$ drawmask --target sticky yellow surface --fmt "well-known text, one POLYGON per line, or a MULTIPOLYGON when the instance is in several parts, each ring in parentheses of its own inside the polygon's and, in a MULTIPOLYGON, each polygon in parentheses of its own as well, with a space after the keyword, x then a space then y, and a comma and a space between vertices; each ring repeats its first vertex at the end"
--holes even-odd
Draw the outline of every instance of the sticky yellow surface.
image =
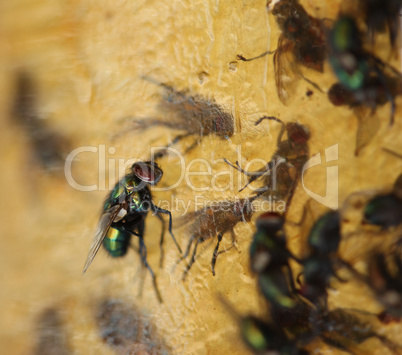
MULTIPOLYGON (((149 275, 145 272, 143 295, 139 296, 142 275, 139 257, 133 251, 120 260, 109 259, 102 250, 84 277, 82 269, 108 187, 119 179, 108 163, 117 164, 119 159, 148 159, 150 146, 166 146, 179 132, 165 128, 153 128, 144 133, 128 132, 113 141, 113 136, 124 131, 127 117, 164 117, 156 108, 164 90, 141 77, 145 76, 215 101, 235 117, 235 133, 229 141, 207 136, 199 146, 184 157, 186 164, 197 158, 210 162, 214 173, 231 170, 224 163, 212 161, 223 158, 236 162, 241 147, 242 164, 256 158, 268 160, 274 151, 279 127, 273 122, 254 127, 254 122, 263 115, 274 115, 286 122, 297 121, 309 127, 311 132, 310 153, 316 154, 335 144, 339 146, 339 161, 312 168, 305 176, 305 185, 319 195, 325 194, 326 166, 337 165, 339 170, 339 202, 343 202, 350 193, 360 190, 389 188, 402 169, 402 161, 382 151, 381 146, 401 153, 402 103, 398 97, 395 125, 388 127, 390 105, 380 107, 376 114, 381 123, 378 133, 358 157, 354 156, 357 122, 352 110, 332 106, 325 95, 299 79, 292 104, 285 108, 277 98, 271 55, 250 63, 238 62, 235 55, 254 56, 275 47, 279 33, 274 18, 265 11, 265 1, 173 0, 144 1, 101 0, 49 1, 12 0, 0 3, 0 148, 2 172, 0 176, 1 211, 0 286, 0 347, 10 354, 28 354, 36 345, 35 321, 44 308, 54 307, 60 310, 70 345, 76 354, 110 354, 114 351, 101 341, 96 323, 96 303, 106 298, 120 299, 141 309, 150 317, 172 354, 247 354, 234 319, 217 299, 220 294, 241 313, 266 314, 266 305, 257 293, 255 281, 248 268, 248 248, 255 228, 254 223, 238 224, 235 229, 238 250, 232 249, 218 258, 215 278, 210 272, 210 262, 215 242, 211 243, 191 270, 185 282, 181 281, 184 263, 171 270, 179 256, 169 234, 165 238, 166 258, 164 268, 158 269, 160 222, 154 217, 148 216, 145 238, 149 253, 148 260, 156 272, 164 303, 158 304, 149 275), (72 149, 84 146, 98 147, 99 153, 105 145, 107 161, 99 162, 97 153, 82 153, 73 164, 73 176, 79 183, 87 185, 98 184, 99 174, 106 174, 106 186, 91 193, 74 190, 63 177, 45 174, 30 157, 29 140, 10 114, 15 87, 15 73, 21 69, 30 72, 36 81, 38 106, 41 114, 49 124, 71 140, 72 149), (313 89, 313 96, 306 96, 307 89, 313 89)), ((350 282, 342 285, 335 283, 336 291, 330 292, 330 306, 340 306, 377 312, 381 309, 366 288, 350 282)), ((188 189, 184 181, 173 191, 154 193, 155 201, 176 197, 188 203, 199 196, 206 200, 246 197, 251 191, 236 192, 245 183, 236 181, 231 190, 195 192, 188 189)), ((302 1, 308 12, 317 17, 336 18, 339 2, 302 1)), ((179 159, 170 157, 160 160, 164 175, 160 186, 172 183, 180 174, 179 159)), ((326 91, 336 80, 326 63, 324 75, 305 70, 305 75, 326 91)), ((299 184, 288 219, 300 220, 302 208, 309 197, 299 184)), ((378 340, 369 340, 359 348, 362 354, 388 354, 378 340)), ((380 328, 380 332, 400 342, 401 326, 396 324, 380 328)), ((189 228, 180 228, 174 232, 184 250, 190 237, 189 228)), ((301 234, 298 228, 289 228, 289 238, 293 249, 299 248, 301 234)), ((380 41, 379 50, 383 58, 399 68, 399 61, 388 57, 388 48, 380 41)), ((317 341, 314 345, 320 354, 340 353, 317 341)), ((211 176, 193 179, 195 186, 208 186, 211 176)), ((221 248, 230 248, 231 240, 227 234, 221 248)), ((186 140, 175 147, 181 151, 192 141, 186 140)), ((180 213, 172 206, 173 218, 179 219, 180 213)))

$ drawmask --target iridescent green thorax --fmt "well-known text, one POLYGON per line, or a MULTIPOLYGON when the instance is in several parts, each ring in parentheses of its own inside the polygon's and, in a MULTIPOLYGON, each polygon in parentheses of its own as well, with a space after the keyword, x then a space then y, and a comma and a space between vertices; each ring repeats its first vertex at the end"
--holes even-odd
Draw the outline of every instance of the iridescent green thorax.
POLYGON ((127 175, 118 182, 106 200, 104 206, 105 211, 115 204, 121 203, 125 201, 128 196, 131 202, 130 207, 130 212, 146 212, 146 209, 144 205, 145 199, 145 195, 150 195, 149 190, 145 183, 138 178, 133 174, 129 174, 131 175, 127 175))
POLYGON ((330 34, 329 41, 331 49, 331 54, 329 57, 329 61, 339 81, 346 89, 353 90, 357 90, 363 87, 368 75, 369 67, 367 60, 367 55, 363 50, 360 38, 360 34, 353 19, 348 17, 341 17, 335 24, 330 34))
POLYGON ((327 254, 332 253, 337 251, 339 243, 341 238, 340 225, 340 217, 338 211, 332 211, 325 214, 315 223, 310 232, 308 240, 309 245, 315 253, 327 254))
POLYGON ((357 90, 363 87, 367 72, 368 68, 366 61, 358 61, 354 64, 356 64, 356 68, 352 71, 348 71, 344 69, 344 67, 337 58, 331 58, 330 61, 338 78, 340 83, 346 88, 350 90, 357 90))
POLYGON ((283 230, 284 222, 284 217, 274 212, 267 212, 261 215, 260 215, 256 222, 257 230, 253 237, 253 238, 250 248, 250 263, 252 271, 258 274, 265 273, 269 270, 275 269, 288 264, 288 260, 290 254, 286 246, 286 237, 283 230))
POLYGON ((317 257, 310 257, 303 261, 304 272, 304 276, 307 283, 311 284, 320 284, 325 288, 329 282, 330 277, 334 274, 332 263, 329 258, 321 257, 315 258, 317 257))
POLYGON ((286 247, 286 240, 282 230, 266 230, 262 228, 259 228, 254 236, 250 249, 250 257, 251 269, 258 274, 265 272, 269 269, 277 266, 286 265, 289 257, 289 253, 286 247))
POLYGON ((124 231, 119 230, 111 227, 107 233, 103 242, 103 246, 112 257, 119 257, 124 256, 127 252, 128 247, 130 243, 131 233, 124 231))
MULTIPOLYGON (((147 206, 148 200, 151 196, 148 187, 137 177, 133 174, 129 174, 122 178, 115 186, 106 200, 104 206, 104 211, 106 211, 116 204, 127 202, 129 207, 125 219, 134 217, 139 214, 146 213, 149 206, 147 206)), ((112 257, 117 257, 124 256, 127 252, 128 247, 131 239, 131 234, 120 227, 115 228, 111 227, 107 233, 103 242, 103 246, 112 257)))
POLYGON ((261 228, 256 232, 256 233, 253 238, 252 245, 251 243, 250 250, 250 257, 252 258, 260 247, 269 250, 276 249, 280 243, 281 247, 284 243, 281 243, 282 239, 278 239, 279 237, 283 237, 283 235, 282 231, 276 231, 272 234, 271 235, 267 235, 267 231, 261 228))

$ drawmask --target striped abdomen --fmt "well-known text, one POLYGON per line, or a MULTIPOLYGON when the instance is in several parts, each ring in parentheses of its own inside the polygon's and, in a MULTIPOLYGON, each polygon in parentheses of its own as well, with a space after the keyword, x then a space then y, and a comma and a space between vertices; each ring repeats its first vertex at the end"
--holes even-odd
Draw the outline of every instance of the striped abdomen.
POLYGON ((125 255, 130 244, 131 237, 131 233, 123 231, 118 230, 112 227, 111 227, 107 233, 105 239, 104 237, 103 246, 112 257, 120 257, 125 255))

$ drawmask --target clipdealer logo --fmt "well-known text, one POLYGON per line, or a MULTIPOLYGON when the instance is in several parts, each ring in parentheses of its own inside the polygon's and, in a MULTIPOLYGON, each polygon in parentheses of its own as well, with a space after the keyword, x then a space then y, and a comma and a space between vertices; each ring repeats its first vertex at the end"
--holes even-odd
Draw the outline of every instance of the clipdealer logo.
MULTIPOLYGON (((106 165, 108 165, 108 170, 109 190, 113 189, 116 181, 116 161, 117 163, 117 177, 121 176, 125 173, 126 169, 140 159, 106 159, 106 145, 99 145, 98 147, 90 146, 79 147, 73 150, 66 159, 64 170, 66 179, 70 186, 77 190, 85 192, 99 190, 106 191, 106 165), (72 170, 72 162, 77 159, 78 154, 85 153, 96 153, 98 156, 98 184, 88 185, 79 184, 73 177, 72 170)), ((214 173, 211 165, 225 161, 221 159, 211 162, 201 159, 196 159, 186 164, 184 158, 180 152, 174 148, 168 147, 169 152, 179 158, 181 169, 180 178, 172 185, 161 187, 154 187, 153 190, 158 191, 164 191, 174 189, 184 180, 187 186, 194 191, 200 192, 212 189, 218 192, 224 191, 228 189, 234 191, 234 174, 242 175, 232 169, 225 171, 214 173), (190 180, 191 176, 211 176, 210 184, 203 187, 194 186, 190 180), (229 184, 224 188, 218 186, 217 179, 226 174, 229 178, 229 184), (193 164, 203 164, 205 168, 204 171, 192 170, 193 164)), ((317 153, 309 159, 302 169, 301 180, 303 188, 308 195, 318 202, 327 207, 333 209, 338 209, 338 192, 339 186, 337 165, 326 167, 326 174, 325 195, 322 196, 308 189, 305 184, 304 174, 308 170, 319 165, 338 160, 338 143, 325 149, 325 157, 324 162, 321 157, 321 153, 317 153)), ((275 191, 277 178, 275 173, 277 165, 287 162, 284 160, 279 160, 274 163, 272 168, 267 173, 271 174, 272 184, 271 189, 275 191)), ((250 166, 257 162, 267 164, 267 162, 256 159, 247 163, 246 172, 250 166)), ((166 147, 153 147, 151 150, 151 158, 160 149, 166 147)), ((108 147, 108 154, 115 154, 116 150, 114 147, 108 147)), ((241 147, 238 152, 240 161, 241 158, 241 147)), ((253 190, 253 186, 249 187, 253 190)))
MULTIPOLYGON (((326 167, 326 188, 324 197, 316 193, 315 193, 307 188, 304 183, 304 173, 309 169, 318 165, 322 164, 321 153, 317 153, 309 159, 303 168, 301 177, 303 189, 305 190, 308 195, 318 202, 325 206, 334 210, 338 209, 339 204, 338 199, 339 184, 338 167, 337 165, 335 166, 326 167)), ((338 143, 332 146, 325 149, 325 161, 326 163, 338 160, 338 143)))

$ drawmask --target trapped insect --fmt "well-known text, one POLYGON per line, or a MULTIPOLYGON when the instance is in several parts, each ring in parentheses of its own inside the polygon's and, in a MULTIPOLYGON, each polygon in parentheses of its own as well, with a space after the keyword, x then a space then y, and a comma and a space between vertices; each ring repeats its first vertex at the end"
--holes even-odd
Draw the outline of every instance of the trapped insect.
POLYGON ((358 0, 358 10, 355 16, 361 16, 366 26, 366 32, 371 42, 374 43, 376 34, 388 32, 389 40, 392 50, 397 50, 398 28, 400 19, 400 15, 402 8, 402 2, 399 0, 358 0))
POLYGON ((348 265, 337 255, 340 240, 341 242, 341 217, 338 211, 330 211, 321 216, 313 225, 309 233, 306 246, 308 250, 307 255, 301 261, 303 268, 302 273, 298 276, 297 280, 300 286, 299 293, 308 299, 322 309, 327 310, 327 290, 330 286, 330 281, 333 276, 342 282, 336 272, 336 267, 348 265), (300 280, 302 274, 305 281, 302 284, 300 280))
POLYGON ((364 220, 366 223, 379 226, 384 229, 391 227, 395 227, 402 224, 402 173, 397 177, 392 190, 390 193, 380 194, 370 199, 365 207, 364 214, 364 220))
POLYGON ((120 257, 126 255, 133 234, 139 238, 139 252, 143 263, 148 269, 152 277, 155 289, 159 300, 161 301, 161 297, 157 288, 155 275, 147 260, 147 250, 144 241, 145 219, 149 211, 153 212, 162 222, 162 232, 160 241, 161 257, 160 263, 163 264, 163 244, 165 229, 165 225, 162 214, 167 214, 169 217, 169 232, 180 253, 181 250, 172 232, 172 219, 170 211, 160 208, 153 203, 149 186, 155 185, 161 179, 163 172, 156 163, 150 162, 136 162, 131 167, 124 177, 117 183, 112 191, 107 198, 104 204, 102 213, 83 271, 84 274, 92 262, 102 244, 108 253, 113 257, 120 257))
MULTIPOLYGON (((398 353, 400 347, 373 329, 367 316, 364 311, 337 308, 329 310, 326 303, 329 276, 334 276, 333 267, 336 263, 334 254, 337 250, 340 239, 340 217, 337 211, 332 211, 323 215, 313 226, 308 237, 309 256, 301 260, 296 258, 288 251, 283 229, 284 218, 276 213, 268 213, 261 215, 257 221, 257 231, 253 238, 250 250, 251 269, 256 272, 260 291, 269 305, 270 318, 276 329, 284 330, 285 337, 281 336, 281 332, 275 332, 275 338, 278 342, 275 348, 281 354, 279 349, 286 344, 295 351, 319 338, 327 344, 351 353, 359 353, 358 345, 371 338, 376 338, 394 353, 398 353), (295 287, 288 259, 296 260, 303 268, 305 282, 302 286, 310 288, 310 292, 295 287), (328 258, 331 272, 322 264, 328 258), (311 267, 311 262, 315 263, 318 259, 317 263, 311 267)), ((247 323, 249 327, 255 327, 260 339, 268 340, 269 322, 263 320, 247 323)), ((254 338, 245 337, 246 342, 252 347, 265 342, 253 342, 254 338)))
POLYGON ((294 77, 298 76, 303 78, 317 89, 322 91, 317 85, 304 77, 297 64, 300 64, 307 68, 312 69, 318 72, 323 72, 323 68, 327 53, 325 31, 322 20, 309 15, 305 10, 298 0, 283 0, 279 1, 268 1, 267 6, 268 10, 272 12, 281 31, 276 50, 271 52, 267 52, 253 58, 247 59, 242 56, 238 56, 238 60, 249 61, 274 53, 275 82, 278 96, 281 102, 286 105, 289 103, 289 98, 294 87, 294 77))
POLYGON ((220 299, 222 303, 232 316, 238 325, 241 337, 251 351, 255 354, 267 354, 290 355, 307 355, 310 353, 303 349, 298 343, 298 339, 294 339, 294 337, 289 336, 289 332, 285 329, 270 321, 251 315, 241 315, 220 295, 220 299))
POLYGON ((250 263, 251 269, 256 275, 259 289, 263 296, 270 306, 270 315, 275 324, 281 328, 299 326, 299 320, 308 318, 308 308, 305 303, 299 302, 298 295, 289 261, 292 259, 300 263, 300 260, 291 253, 287 246, 287 240, 284 228, 285 220, 283 216, 275 212, 266 212, 259 216, 256 222, 257 229, 253 237, 250 249, 250 263))
POLYGON ((189 213, 184 217, 183 222, 186 223, 193 221, 191 225, 191 236, 184 254, 177 262, 176 264, 185 259, 190 254, 191 246, 194 244, 192 255, 189 263, 183 275, 183 280, 196 260, 197 250, 198 246, 205 241, 217 237, 218 240, 214 250, 211 262, 211 266, 212 274, 215 275, 215 266, 218 255, 225 251, 219 251, 219 247, 223 237, 226 233, 230 233, 232 238, 232 244, 234 247, 236 241, 234 233, 234 227, 241 222, 249 222, 254 212, 252 203, 258 196, 248 199, 243 199, 232 201, 219 201, 212 205, 195 212, 189 213))
POLYGON ((247 172, 241 168, 238 162, 234 165, 224 159, 225 162, 248 177, 248 181, 246 185, 238 191, 241 191, 251 183, 261 178, 264 179, 263 187, 256 191, 257 195, 272 195, 277 199, 287 199, 286 208, 289 206, 304 166, 309 158, 309 148, 307 143, 310 138, 310 133, 307 127, 295 122, 286 123, 275 117, 269 116, 264 116, 257 121, 254 125, 259 125, 264 119, 273 120, 280 123, 282 127, 277 139, 277 149, 270 160, 264 167, 257 171, 253 172, 247 172), (282 139, 286 130, 287 139, 282 139))
POLYGON ((335 74, 339 80, 339 84, 346 90, 352 94, 348 100, 347 104, 362 104, 370 106, 375 110, 377 103, 381 103, 385 99, 391 103, 391 110, 390 125, 394 124, 395 104, 395 95, 400 93, 401 87, 400 82, 402 75, 395 69, 364 49, 361 38, 361 34, 353 18, 345 16, 341 16, 334 24, 329 33, 328 39, 329 47, 329 61, 335 74))

